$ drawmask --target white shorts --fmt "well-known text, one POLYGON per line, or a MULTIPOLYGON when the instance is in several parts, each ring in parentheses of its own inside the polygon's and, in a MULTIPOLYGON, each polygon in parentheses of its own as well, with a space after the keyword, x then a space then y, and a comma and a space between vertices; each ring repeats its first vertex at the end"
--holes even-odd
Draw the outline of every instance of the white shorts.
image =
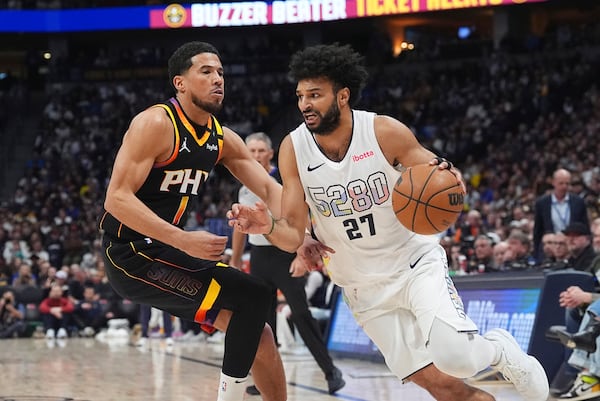
POLYGON ((448 274, 448 264, 443 248, 437 247, 413 261, 414 268, 402 271, 384 281, 364 287, 344 287, 344 298, 352 311, 358 323, 377 346, 382 353, 388 366, 399 378, 404 379, 433 362, 426 347, 434 317, 442 320, 460 332, 477 332, 476 324, 465 314, 463 304, 453 283, 448 274))

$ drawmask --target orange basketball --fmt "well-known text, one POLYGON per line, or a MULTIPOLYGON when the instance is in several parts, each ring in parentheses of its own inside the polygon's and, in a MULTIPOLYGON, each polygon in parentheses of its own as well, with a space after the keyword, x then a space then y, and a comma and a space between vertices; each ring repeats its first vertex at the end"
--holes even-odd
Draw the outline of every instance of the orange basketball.
POLYGON ((402 173, 395 184, 392 196, 393 208, 397 218, 407 229, 419 234, 436 234, 444 231, 454 224, 463 209, 464 192, 456 177, 447 169, 441 170, 436 166, 423 164, 409 167, 402 173))

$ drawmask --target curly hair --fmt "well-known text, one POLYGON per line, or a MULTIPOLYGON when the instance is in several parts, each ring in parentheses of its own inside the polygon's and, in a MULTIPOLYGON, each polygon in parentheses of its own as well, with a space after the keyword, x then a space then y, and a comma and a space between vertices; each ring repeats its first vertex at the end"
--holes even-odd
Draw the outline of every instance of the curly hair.
POLYGON ((351 106, 355 106, 360 98, 361 92, 365 85, 369 74, 363 64, 363 57, 355 51, 348 45, 342 45, 335 43, 328 45, 319 45, 308 47, 303 50, 299 51, 292 56, 289 66, 289 77, 296 82, 305 79, 324 77, 332 81, 336 92, 345 87, 349 88, 350 92, 350 102, 351 106))
POLYGON ((189 69, 192 65, 191 58, 198 54, 205 53, 212 53, 216 55, 220 58, 219 52, 212 44, 198 41, 193 41, 181 45, 171 56, 168 61, 168 73, 171 86, 175 89, 173 85, 173 79, 176 75, 180 75, 189 69))

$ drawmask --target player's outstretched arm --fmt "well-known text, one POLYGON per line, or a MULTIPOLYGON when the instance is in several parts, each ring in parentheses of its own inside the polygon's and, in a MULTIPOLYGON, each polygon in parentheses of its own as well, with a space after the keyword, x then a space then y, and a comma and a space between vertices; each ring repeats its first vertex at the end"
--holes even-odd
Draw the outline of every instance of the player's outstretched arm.
MULTIPOLYGON (((288 135, 282 142, 279 151, 279 168, 283 183, 283 188, 280 199, 280 214, 276 213, 269 204, 269 210, 261 201, 252 207, 234 204, 227 215, 230 220, 228 224, 235 229, 245 233, 262 234, 266 236, 272 244, 288 252, 295 252, 302 243, 307 222, 308 208, 304 200, 304 193, 297 170, 295 157, 291 140, 288 135)), ((251 188, 254 193, 260 195, 251 188)))

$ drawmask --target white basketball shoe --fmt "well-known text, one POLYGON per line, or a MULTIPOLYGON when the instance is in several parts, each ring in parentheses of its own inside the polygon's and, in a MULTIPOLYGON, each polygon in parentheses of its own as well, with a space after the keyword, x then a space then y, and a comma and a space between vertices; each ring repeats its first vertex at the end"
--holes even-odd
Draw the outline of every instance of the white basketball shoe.
POLYGON ((510 382, 514 385, 518 393, 527 401, 547 401, 549 394, 549 383, 544 369, 537 359, 525 353, 516 341, 506 330, 500 329, 492 329, 485 334, 484 338, 496 343, 501 349, 501 356, 499 362, 491 367, 499 372, 510 382))

